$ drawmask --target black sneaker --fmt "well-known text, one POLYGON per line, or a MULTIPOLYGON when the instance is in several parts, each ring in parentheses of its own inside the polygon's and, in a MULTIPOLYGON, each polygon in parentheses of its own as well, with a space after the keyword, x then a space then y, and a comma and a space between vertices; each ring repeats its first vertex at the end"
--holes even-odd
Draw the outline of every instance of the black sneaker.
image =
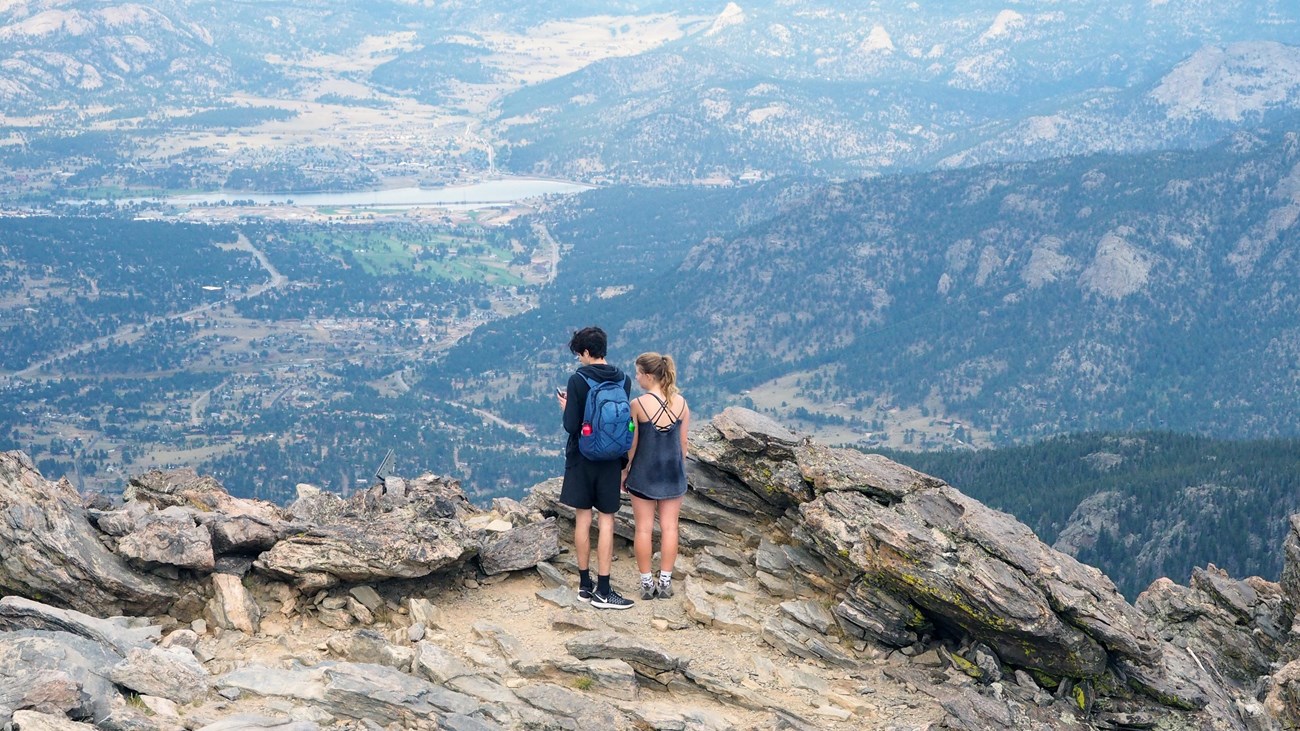
POLYGON ((653 580, 641 582, 640 587, 642 600, 653 600, 656 596, 658 589, 657 585, 653 580))
POLYGON ((591 602, 594 594, 594 586, 590 585, 584 586, 580 585, 578 592, 578 599, 583 602, 591 602))
POLYGON ((591 605, 596 608, 622 610, 631 608, 635 603, 619 595, 616 591, 611 588, 608 594, 602 595, 598 592, 592 594, 591 605))
POLYGON ((671 598, 673 595, 673 590, 672 583, 660 580, 656 586, 656 591, 658 598, 671 598))

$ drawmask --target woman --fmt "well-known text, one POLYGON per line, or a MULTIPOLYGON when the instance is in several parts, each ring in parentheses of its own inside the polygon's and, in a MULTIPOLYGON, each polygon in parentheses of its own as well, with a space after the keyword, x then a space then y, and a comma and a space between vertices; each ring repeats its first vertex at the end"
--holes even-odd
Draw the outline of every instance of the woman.
POLYGON ((651 352, 640 355, 636 360, 636 382, 645 393, 631 402, 631 414, 637 425, 623 476, 624 487, 631 495, 635 523, 634 550, 641 577, 642 599, 672 597, 672 572, 678 550, 678 519, 682 500, 687 488, 684 459, 687 452, 689 408, 685 399, 677 390, 675 366, 671 357, 651 352), (660 528, 660 570, 657 581, 651 572, 653 528, 657 511, 660 528))

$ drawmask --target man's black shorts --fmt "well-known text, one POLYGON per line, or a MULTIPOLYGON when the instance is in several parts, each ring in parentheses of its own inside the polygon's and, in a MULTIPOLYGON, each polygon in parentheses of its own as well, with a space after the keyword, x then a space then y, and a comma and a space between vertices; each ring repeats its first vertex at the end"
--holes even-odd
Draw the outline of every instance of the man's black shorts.
POLYGON ((563 504, 576 509, 590 509, 594 507, 599 513, 612 514, 618 512, 620 503, 622 460, 613 460, 594 462, 580 457, 575 465, 566 468, 559 501, 563 504))

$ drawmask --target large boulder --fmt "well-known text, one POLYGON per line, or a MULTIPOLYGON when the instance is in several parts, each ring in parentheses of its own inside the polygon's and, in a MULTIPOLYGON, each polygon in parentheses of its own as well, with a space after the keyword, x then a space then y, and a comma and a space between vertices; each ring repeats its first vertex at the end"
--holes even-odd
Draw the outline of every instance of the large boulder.
POLYGON ((275 504, 266 501, 233 497, 213 477, 199 476, 191 468, 165 471, 152 471, 130 479, 124 493, 128 510, 135 505, 149 505, 165 515, 177 515, 183 510, 196 523, 206 528, 210 552, 216 555, 242 555, 255 556, 273 546, 279 540, 302 530, 307 526, 295 522, 290 514, 275 504))
POLYGON ((1167 657, 1168 650, 1141 612, 1127 603, 1103 573, 1041 543, 1027 526, 966 496, 937 479, 875 455, 820 446, 751 411, 731 407, 691 436, 691 453, 714 483, 732 479, 772 506, 796 510, 800 520, 794 531, 824 559, 843 599, 834 612, 848 634, 898 646, 917 638, 917 627, 934 627, 992 647, 1003 663, 1048 677, 1099 682, 1100 687, 1131 687, 1163 703, 1180 708, 1200 708, 1211 701, 1200 688, 1213 685, 1205 671, 1167 657))
POLYGON ((301 590, 312 591, 342 583, 358 583, 398 578, 418 578, 460 564, 478 551, 481 537, 466 528, 463 519, 480 512, 469 503, 456 480, 427 475, 408 481, 395 478, 346 500, 324 493, 305 491, 298 504, 289 506, 291 513, 303 519, 324 521, 301 533, 287 537, 259 556, 254 567, 276 578, 294 582, 301 590))
POLYGON ((108 549, 89 520, 77 491, 65 479, 54 483, 43 478, 27 456, 20 452, 0 452, 0 590, 54 604, 90 612, 116 614, 158 614, 166 610, 179 593, 177 584, 134 569, 121 557, 108 549))

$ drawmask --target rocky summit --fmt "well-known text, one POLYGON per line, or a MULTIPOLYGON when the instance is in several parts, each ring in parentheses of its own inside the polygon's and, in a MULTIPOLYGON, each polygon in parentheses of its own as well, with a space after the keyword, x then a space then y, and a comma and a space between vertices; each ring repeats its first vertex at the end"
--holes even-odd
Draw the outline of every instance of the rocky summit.
MULTIPOLYGON (((822 446, 752 411, 729 408, 691 436, 690 488, 681 512, 680 587, 672 598, 641 601, 624 613, 597 610, 577 600, 571 511, 558 503, 559 479, 537 485, 525 501, 497 499, 488 510, 469 503, 456 481, 432 475, 389 479, 347 499, 302 484, 288 507, 231 497, 216 481, 188 472, 154 472, 131 479, 120 500, 79 496, 68 482, 45 480, 22 452, 0 453, 0 722, 7 729, 455 729, 1250 729, 1294 728, 1300 721, 1300 627, 1291 627, 1300 596, 1300 516, 1293 518, 1282 582, 1233 578, 1212 566, 1197 570, 1186 587, 1162 578, 1129 605, 1105 575, 1041 543, 1026 526, 931 477, 876 455, 822 446)), ((614 585, 634 592, 630 510, 619 512, 614 585)))

